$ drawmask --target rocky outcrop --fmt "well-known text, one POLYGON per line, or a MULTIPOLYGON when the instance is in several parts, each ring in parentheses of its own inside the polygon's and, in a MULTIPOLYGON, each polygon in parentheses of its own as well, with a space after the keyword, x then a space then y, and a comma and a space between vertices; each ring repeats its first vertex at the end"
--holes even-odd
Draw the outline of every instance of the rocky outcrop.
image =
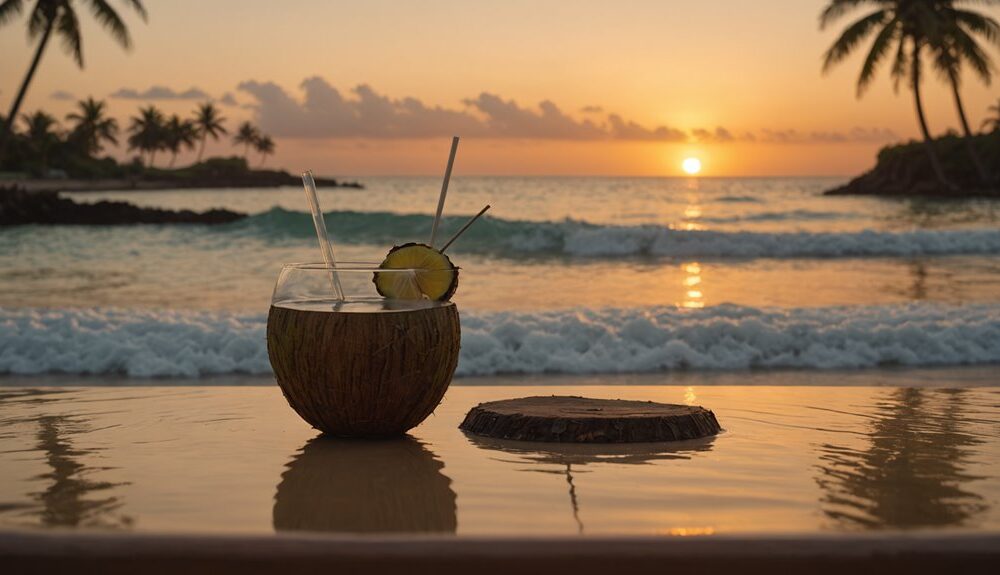
POLYGON ((232 222, 245 218, 246 214, 220 209, 198 212, 187 210, 178 211, 139 207, 127 202, 101 201, 94 203, 79 203, 49 191, 28 191, 22 188, 0 188, 0 226, 8 226, 28 224, 57 225, 107 225, 192 223, 197 224, 219 224, 232 222))
POLYGON ((935 177, 923 142, 913 142, 885 147, 879 152, 877 164, 873 169, 842 186, 826 191, 825 195, 848 195, 953 197, 1000 197, 1000 132, 975 136, 971 142, 983 162, 991 172, 989 181, 985 183, 981 180, 970 157, 967 143, 964 138, 952 135, 939 138, 934 141, 934 146, 941 160, 949 185, 942 185, 935 177))

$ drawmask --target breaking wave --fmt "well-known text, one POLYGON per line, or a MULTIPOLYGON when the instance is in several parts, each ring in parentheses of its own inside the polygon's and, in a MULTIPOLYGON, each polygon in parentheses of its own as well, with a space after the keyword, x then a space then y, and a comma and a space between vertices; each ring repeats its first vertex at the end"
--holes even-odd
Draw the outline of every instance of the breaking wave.
MULTIPOLYGON (((738 370, 756 368, 834 369, 885 366, 933 366, 1000 363, 1000 304, 953 306, 922 303, 918 304, 828 308, 765 309, 728 305, 692 310, 664 307, 534 312, 463 313, 463 336, 458 375, 564 373, 579 374, 660 372, 670 370, 738 370)), ((265 342, 265 314, 109 309, 0 309, 0 374, 122 374, 134 377, 194 377, 227 374, 270 374, 265 342)))
MULTIPOLYGON (((607 257, 745 258, 804 258, 889 257, 1000 254, 1000 229, 992 228, 953 230, 873 231, 816 233, 800 232, 773 233, 740 231, 680 230, 658 225, 600 225, 574 220, 538 222, 487 217, 468 230, 453 250, 504 256, 547 255, 596 258, 607 257)), ((430 227, 431 217, 426 215, 403 215, 384 212, 359 212, 341 211, 325 214, 329 229, 338 242, 384 245, 423 238, 430 227)), ((311 217, 306 213, 275 208, 224 228, 232 232, 266 236, 312 238, 311 217)), ((444 220, 445 235, 465 223, 466 217, 451 217, 444 220)), ((814 212, 810 217, 820 219, 836 215, 814 212)), ((761 218, 774 217, 765 213, 761 218)))

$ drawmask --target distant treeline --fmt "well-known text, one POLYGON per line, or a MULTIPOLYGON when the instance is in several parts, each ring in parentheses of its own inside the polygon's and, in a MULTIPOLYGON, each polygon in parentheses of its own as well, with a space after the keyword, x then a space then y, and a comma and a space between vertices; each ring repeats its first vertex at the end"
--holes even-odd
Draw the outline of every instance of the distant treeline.
MULTIPOLYGON (((173 169, 178 153, 187 150, 198 150, 196 165, 201 164, 208 139, 216 141, 229 134, 218 108, 210 102, 200 104, 189 119, 174 114, 168 117, 153 105, 140 108, 137 115, 131 117, 124 135, 127 149, 138 153, 131 161, 123 164, 103 154, 105 145, 118 145, 122 132, 117 120, 107 116, 106 102, 88 98, 78 102, 76 109, 65 117, 68 126, 64 127, 53 115, 41 110, 22 115, 19 122, 13 121, 5 152, 0 160, 0 171, 20 173, 33 177, 110 178, 135 177, 157 171, 161 177, 165 171, 155 169, 158 153, 162 152, 169 157, 165 167, 173 169)), ((246 172, 251 151, 260 154, 260 165, 276 150, 274 140, 249 122, 242 122, 233 135, 232 144, 242 149, 242 158, 227 159, 229 172, 236 168, 234 159, 246 172)))

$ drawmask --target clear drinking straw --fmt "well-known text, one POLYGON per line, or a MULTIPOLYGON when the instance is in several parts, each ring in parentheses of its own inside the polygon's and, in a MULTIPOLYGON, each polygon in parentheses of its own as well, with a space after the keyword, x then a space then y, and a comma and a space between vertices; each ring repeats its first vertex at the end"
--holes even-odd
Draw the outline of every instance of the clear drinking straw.
POLYGON ((312 214, 314 225, 323 257, 325 262, 330 269, 331 282, 337 298, 342 301, 345 299, 342 286, 336 270, 336 263, 333 248, 328 235, 322 212, 320 208, 314 179, 311 171, 307 171, 302 174, 302 178, 307 198, 312 214))
POLYGON ((443 209, 453 167, 459 141, 459 136, 454 136, 452 142, 450 153, 443 182, 435 217, 433 221, 429 245, 433 249, 439 224, 442 217, 443 209))

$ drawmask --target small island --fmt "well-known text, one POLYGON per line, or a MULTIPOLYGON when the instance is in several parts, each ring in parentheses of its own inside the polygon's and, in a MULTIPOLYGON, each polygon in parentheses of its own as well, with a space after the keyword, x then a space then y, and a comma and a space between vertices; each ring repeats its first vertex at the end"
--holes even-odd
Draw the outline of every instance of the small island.
MULTIPOLYGON (((18 186, 29 191, 74 192, 107 191, 225 188, 272 188, 282 186, 302 186, 301 177, 283 170, 250 168, 242 157, 225 158, 210 158, 198 163, 178 169, 163 169, 117 164, 110 158, 103 159, 107 169, 97 173, 49 172, 47 177, 27 178, 15 182, 18 186)), ((331 178, 316 177, 317 186, 363 189, 363 185, 356 182, 347 182, 331 178)))
MULTIPOLYGON (((41 110, 0 120, 0 183, 12 183, 27 191, 71 192, 208 188, 267 188, 302 185, 300 177, 283 170, 262 168, 266 159, 275 152, 276 142, 251 122, 242 122, 232 134, 231 144, 243 150, 242 156, 204 157, 208 140, 218 141, 229 133, 217 105, 209 101, 199 104, 188 119, 175 114, 168 116, 153 105, 142 107, 129 120, 127 129, 121 131, 118 120, 109 116, 106 102, 89 97, 77 102, 76 110, 65 117, 70 126, 65 129, 55 117, 41 110), (135 154, 129 161, 121 161, 104 153, 105 146, 118 146, 123 132, 128 152, 135 154), (196 153, 194 162, 187 166, 175 167, 179 154, 186 151, 196 153), (258 153, 260 160, 257 169, 250 166, 250 152, 258 153), (157 165, 158 156, 168 160, 157 165)), ((325 187, 363 188, 358 182, 344 182, 331 178, 316 178, 317 185, 325 187)))
POLYGON ((984 197, 999 198, 1000 192, 1000 130, 973 136, 968 144, 962 136, 951 134, 932 140, 948 183, 942 184, 938 179, 928 158, 926 144, 920 140, 888 146, 879 151, 876 167, 840 187, 826 191, 824 195, 861 195, 907 197, 914 196, 950 198, 984 197), (969 143, 977 150, 987 170, 991 171, 985 185, 969 153, 969 143))

